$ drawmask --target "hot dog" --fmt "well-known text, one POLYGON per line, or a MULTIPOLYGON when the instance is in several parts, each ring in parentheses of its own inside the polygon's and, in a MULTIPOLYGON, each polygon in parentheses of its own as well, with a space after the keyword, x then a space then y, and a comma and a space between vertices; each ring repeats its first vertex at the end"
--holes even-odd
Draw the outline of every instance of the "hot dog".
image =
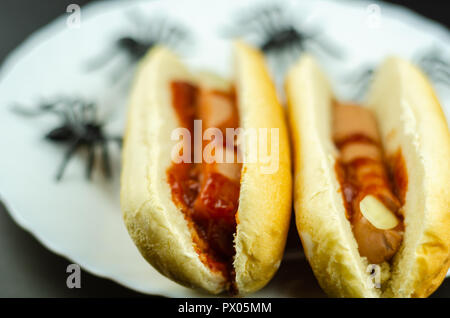
POLYGON ((123 153, 123 166, 121 184, 121 202, 125 223, 132 239, 145 259, 163 274, 183 285, 213 293, 229 292, 233 294, 247 294, 262 288, 275 273, 281 261, 287 234, 291 209, 291 179, 289 145, 283 111, 277 99, 275 89, 268 74, 261 53, 238 41, 235 45, 235 79, 231 83, 214 75, 189 71, 173 53, 162 47, 152 49, 140 65, 129 101, 129 113, 123 153), (228 138, 228 129, 260 128, 277 129, 279 133, 279 155, 270 159, 277 162, 278 169, 270 174, 261 173, 261 166, 267 164, 245 160, 254 154, 252 147, 245 147, 246 137, 228 138), (193 138, 173 141, 172 135, 178 128, 193 138), (223 140, 205 137, 213 129, 220 131, 224 136, 223 140), (200 120, 200 159, 196 150, 197 124, 200 120), (231 162, 214 160, 219 152, 223 158, 232 158, 231 162), (181 161, 174 160, 173 154, 190 159, 181 161), (212 141, 213 151, 208 151, 212 141))
POLYGON ((352 226, 353 233, 361 256, 366 258, 370 264, 380 264, 391 259, 398 250, 402 240, 403 224, 399 200, 392 192, 392 185, 389 179, 387 168, 384 163, 380 137, 378 131, 376 121, 370 110, 359 106, 351 105, 336 104, 334 107, 333 140, 340 153, 336 164, 336 174, 340 184, 346 211, 346 215, 352 226), (380 215, 377 220, 371 219, 370 211, 375 206, 379 206, 385 215, 380 215))
POLYGON ((388 58, 376 73, 365 105, 340 102, 333 94, 329 83, 313 58, 305 55, 289 72, 286 83, 294 151, 295 178, 294 199, 297 227, 305 253, 322 288, 331 296, 346 297, 427 297, 438 287, 444 278, 450 264, 450 171, 448 161, 450 157, 450 139, 448 127, 440 105, 426 77, 412 64, 398 58, 388 58))

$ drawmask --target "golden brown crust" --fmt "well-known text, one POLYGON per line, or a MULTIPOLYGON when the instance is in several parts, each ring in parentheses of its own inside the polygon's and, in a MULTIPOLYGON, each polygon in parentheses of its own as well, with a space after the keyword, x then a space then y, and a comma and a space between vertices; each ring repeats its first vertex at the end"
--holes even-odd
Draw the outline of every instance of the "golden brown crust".
POLYGON ((389 156, 401 151, 405 161, 409 180, 404 209, 406 228, 403 246, 396 256, 392 268, 391 278, 387 283, 386 291, 382 294, 364 283, 369 278, 365 270, 368 263, 360 257, 348 221, 342 218, 344 212, 333 168, 336 157, 336 150, 332 144, 330 131, 332 94, 328 83, 311 57, 304 57, 290 72, 286 86, 288 98, 295 157, 295 205, 298 230, 304 246, 305 252, 320 283, 326 292, 333 296, 348 297, 426 297, 440 285, 448 269, 450 244, 450 169, 446 169, 450 155, 450 137, 443 113, 431 88, 423 74, 410 64, 398 59, 388 59, 376 75, 369 99, 368 105, 373 109, 379 124, 385 152, 389 156))
MULTIPOLYGON (((125 223, 133 240, 146 260, 165 275, 186 286, 202 289, 212 293, 219 293, 224 290, 226 282, 220 273, 214 273, 202 263, 194 249, 191 234, 183 214, 172 202, 165 172, 171 163, 170 154, 174 142, 170 141, 170 132, 178 126, 171 102, 167 83, 176 78, 192 81, 203 81, 211 76, 194 77, 186 70, 172 53, 162 48, 154 48, 142 62, 131 94, 127 130, 124 143, 121 200, 125 223)), ((280 154, 279 171, 272 176, 258 174, 258 164, 243 164, 236 241, 237 253, 235 262, 238 291, 243 294, 257 290, 266 284, 275 272, 281 260, 289 224, 291 180, 287 133, 280 105, 277 101, 274 89, 265 70, 261 56, 243 44, 236 44, 237 89, 242 127, 276 127, 280 129, 280 154)), ((215 79, 218 84, 223 85, 222 81, 215 79)))
POLYGON ((241 125, 244 129, 251 128, 277 128, 279 133, 279 156, 273 161, 266 163, 244 163, 251 155, 252 149, 248 148, 244 155, 244 162, 241 179, 241 190, 239 202, 237 235, 235 241, 237 251, 234 263, 236 274, 236 282, 239 290, 244 294, 258 290, 268 283, 280 265, 283 253, 290 220, 291 208, 291 193, 292 189, 289 142, 283 109, 277 99, 275 87, 271 81, 261 53, 238 41, 235 45, 236 88, 238 93, 238 101, 241 125), (275 171, 263 170, 272 164, 279 167, 275 171))

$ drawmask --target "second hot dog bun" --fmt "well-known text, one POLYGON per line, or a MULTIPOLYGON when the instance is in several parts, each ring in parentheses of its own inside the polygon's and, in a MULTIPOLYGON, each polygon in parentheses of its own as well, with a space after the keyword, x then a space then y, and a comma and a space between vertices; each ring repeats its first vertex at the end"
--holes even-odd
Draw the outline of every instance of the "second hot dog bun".
POLYGON ((403 247, 394 260, 391 279, 383 296, 394 297, 427 297, 441 284, 448 270, 450 262, 450 137, 446 119, 431 85, 423 73, 409 62, 396 58, 390 58, 383 63, 376 76, 368 97, 368 106, 378 118, 379 129, 384 142, 384 151, 389 154, 399 147, 402 149, 408 173, 409 180, 404 209, 406 214, 406 224, 403 247))
POLYGON ((403 60, 396 58, 388 58, 376 73, 367 104, 376 116, 384 150, 387 156, 401 148, 408 173, 408 188, 404 204, 405 222, 405 233, 401 248, 394 258, 391 266, 383 267, 382 288, 374 288, 367 269, 368 261, 361 257, 349 222, 346 217, 343 199, 335 171, 335 165, 338 152, 332 140, 332 105, 335 98, 329 83, 313 58, 305 55, 292 69, 288 76, 286 84, 294 148, 295 178, 294 194, 297 226, 306 255, 320 284, 329 295, 341 297, 427 297, 440 285, 448 269, 450 260, 450 170, 447 165, 450 155, 450 136, 445 118, 433 91, 425 76, 414 66, 403 60))
MULTIPOLYGON (((129 113, 123 153, 123 169, 121 183, 121 202, 125 223, 132 238, 144 258, 164 275, 186 286, 204 290, 215 294, 225 291, 228 283, 220 272, 212 271, 201 259, 194 245, 188 222, 180 209, 173 203, 166 173, 171 163, 171 151, 176 142, 170 139, 171 131, 180 126, 173 108, 169 89, 171 80, 183 80, 194 83, 202 80, 202 85, 228 85, 212 76, 196 76, 187 69, 174 54, 164 48, 159 47, 152 50, 140 65, 129 102, 129 113)), ((281 261, 288 229, 291 209, 291 181, 288 137, 282 110, 260 53, 242 43, 235 43, 235 82, 241 127, 247 127, 279 128, 279 168, 274 174, 260 174, 259 163, 243 164, 237 217, 237 229, 234 242, 236 251, 234 260, 235 282, 238 294, 246 294, 263 287, 275 273, 281 261)), ((251 154, 247 150, 244 154, 244 159, 251 154)))

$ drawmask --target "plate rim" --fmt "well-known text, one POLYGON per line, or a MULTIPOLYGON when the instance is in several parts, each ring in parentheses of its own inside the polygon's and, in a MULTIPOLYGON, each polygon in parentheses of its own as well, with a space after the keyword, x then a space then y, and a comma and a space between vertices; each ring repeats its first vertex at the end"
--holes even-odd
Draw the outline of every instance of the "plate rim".
MULTIPOLYGON (((45 237, 45 233, 41 233, 28 223, 23 215, 7 197, 7 190, 0 188, 0 201, 4 206, 6 211, 18 226, 35 238, 41 245, 53 253, 70 261, 80 265, 84 271, 101 278, 110 280, 128 289, 144 294, 161 297, 173 297, 165 295, 163 291, 156 286, 150 287, 151 291, 147 289, 132 285, 125 279, 114 273, 99 269, 95 264, 77 259, 77 255, 70 255, 69 251, 55 242, 45 237)), ((65 18, 65 13, 64 13, 34 31, 25 38, 22 42, 8 53, 0 65, 0 85, 14 69, 15 65, 23 58, 32 53, 32 51, 51 37, 58 35, 60 32, 64 32, 64 28, 58 27, 65 18)), ((429 30, 433 31, 430 37, 437 38, 442 41, 448 41, 450 38, 450 32, 446 26, 439 22, 435 21, 399 4, 366 0, 356 2, 352 0, 339 1, 333 0, 321 0, 324 2, 339 3, 339 5, 353 7, 359 5, 378 4, 387 10, 384 13, 390 18, 397 18, 402 23, 409 25, 419 22, 429 30)), ((87 12, 83 14, 83 20, 87 20, 96 16, 98 8, 102 7, 108 10, 115 10, 117 6, 126 4, 130 6, 145 3, 162 2, 162 0, 135 0, 131 1, 123 0, 116 0, 112 1, 96 1, 88 3, 81 8, 87 12)), ((445 277, 450 277, 450 270, 445 277)), ((197 295, 204 297, 208 297, 208 295, 197 295)))

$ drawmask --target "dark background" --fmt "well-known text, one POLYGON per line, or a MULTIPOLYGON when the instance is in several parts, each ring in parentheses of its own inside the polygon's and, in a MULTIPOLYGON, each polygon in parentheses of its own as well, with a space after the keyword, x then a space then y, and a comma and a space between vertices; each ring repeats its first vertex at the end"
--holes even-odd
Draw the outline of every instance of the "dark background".
MULTIPOLYGON (((0 297, 140 297, 144 296, 121 286, 111 281, 93 276, 85 272, 82 273, 82 289, 67 289, 66 284, 66 267, 71 262, 50 252, 36 241, 30 234, 16 226, 0 202, 0 297)), ((84 0, 74 0, 70 1, 62 0, 0 0, 0 62, 31 33, 65 12, 68 5, 75 2, 81 6, 92 1, 84 0)), ((386 1, 406 6, 423 15, 440 22, 448 27, 450 22, 450 13, 445 1, 386 1)), ((450 297, 450 279, 447 279, 439 289, 434 293, 432 297, 450 297)))

